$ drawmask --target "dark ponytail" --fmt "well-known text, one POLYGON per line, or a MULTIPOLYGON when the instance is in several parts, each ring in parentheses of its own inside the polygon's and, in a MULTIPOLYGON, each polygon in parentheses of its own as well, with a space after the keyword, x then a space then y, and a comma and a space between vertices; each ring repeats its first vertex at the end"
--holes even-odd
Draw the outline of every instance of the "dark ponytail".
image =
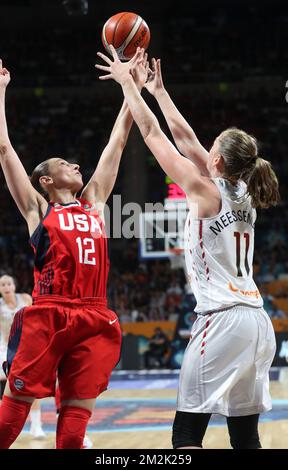
POLYGON ((39 180, 41 176, 49 176, 49 160, 46 160, 41 163, 34 169, 30 178, 31 183, 34 188, 44 197, 48 200, 48 194, 41 185, 39 180))

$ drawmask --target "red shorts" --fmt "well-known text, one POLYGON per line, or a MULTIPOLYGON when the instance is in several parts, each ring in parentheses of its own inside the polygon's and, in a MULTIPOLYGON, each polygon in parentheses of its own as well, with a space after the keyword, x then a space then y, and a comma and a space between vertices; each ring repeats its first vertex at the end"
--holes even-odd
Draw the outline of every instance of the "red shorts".
POLYGON ((56 378, 58 378, 61 395, 61 400, 94 398, 107 388, 108 382, 113 369, 119 360, 122 336, 118 319, 115 313, 107 308, 105 299, 67 299, 56 296, 42 296, 30 307, 25 307, 16 314, 11 329, 8 347, 6 368, 11 391, 16 395, 29 396, 39 398, 54 396, 56 378))

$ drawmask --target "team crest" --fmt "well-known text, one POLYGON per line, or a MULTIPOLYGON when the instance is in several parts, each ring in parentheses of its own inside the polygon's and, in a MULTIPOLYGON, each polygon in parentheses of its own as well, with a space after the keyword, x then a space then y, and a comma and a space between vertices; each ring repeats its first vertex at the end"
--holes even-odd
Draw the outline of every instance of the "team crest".
POLYGON ((21 390, 23 389, 25 384, 23 380, 19 379, 15 379, 14 381, 14 385, 17 390, 21 390))

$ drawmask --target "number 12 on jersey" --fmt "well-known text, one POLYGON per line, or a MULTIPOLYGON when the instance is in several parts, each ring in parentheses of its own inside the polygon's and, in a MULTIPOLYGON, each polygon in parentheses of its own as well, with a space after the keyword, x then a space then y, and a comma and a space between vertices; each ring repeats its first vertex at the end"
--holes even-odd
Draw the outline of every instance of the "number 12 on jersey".
POLYGON ((249 262, 248 264, 248 254, 250 242, 250 238, 249 233, 244 232, 243 237, 244 239, 245 240, 241 241, 241 233, 239 232, 234 232, 234 236, 236 239, 236 261, 237 273, 237 277, 243 277, 243 275, 241 267, 241 261, 243 262, 243 260, 241 260, 241 243, 245 242, 245 248, 244 265, 248 276, 250 272, 249 262))
POLYGON ((79 260, 80 264, 85 264, 96 265, 96 258, 93 256, 88 257, 94 253, 95 253, 95 243, 93 238, 87 238, 81 239, 83 238, 79 237, 76 240, 77 246, 78 244, 79 260))

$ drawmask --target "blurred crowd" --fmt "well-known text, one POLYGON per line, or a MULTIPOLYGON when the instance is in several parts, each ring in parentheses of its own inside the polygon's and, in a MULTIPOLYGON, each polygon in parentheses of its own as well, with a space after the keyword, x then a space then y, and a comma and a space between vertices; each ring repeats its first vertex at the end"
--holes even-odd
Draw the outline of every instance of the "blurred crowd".
MULTIPOLYGON (((202 15, 192 14, 180 18, 176 10, 163 21, 149 17, 149 26, 152 33, 149 51, 153 54, 160 54, 169 72, 169 81, 178 82, 201 82, 209 77, 210 81, 226 80, 237 81, 242 79, 285 74, 288 55, 286 44, 288 39, 287 18, 282 9, 271 6, 266 11, 251 7, 243 8, 241 13, 237 11, 237 5, 232 4, 230 12, 218 9, 218 15, 209 15, 209 11, 204 11, 202 15)), ((5 40, 1 46, 2 59, 10 61, 9 65, 15 75, 16 86, 51 86, 56 87, 77 86, 91 86, 94 82, 95 72, 94 67, 97 51, 104 51, 101 40, 102 20, 96 18, 92 23, 87 23, 84 29, 80 22, 68 23, 44 29, 33 24, 31 28, 7 28, 5 32, 5 40)))
MULTIPOLYGON (((288 127, 286 93, 283 68, 288 59, 287 39, 288 31, 284 19, 279 21, 279 26, 266 34, 259 18, 259 36, 250 30, 250 21, 239 18, 233 22, 221 15, 207 21, 205 28, 199 26, 196 19, 170 20, 159 26, 159 37, 163 34, 167 41, 163 50, 153 47, 156 54, 161 55, 164 80, 179 109, 194 128, 203 145, 209 149, 217 135, 227 127, 236 126, 254 134, 260 141, 260 155, 271 161, 280 180, 282 203, 277 209, 259 212, 257 225, 254 267, 256 281, 262 290, 266 307, 271 317, 280 318, 286 315, 274 305, 272 297, 261 286, 273 280, 288 277, 288 199, 286 150, 288 146, 288 127)), ((96 92, 90 96, 88 91, 99 86, 94 68, 96 52, 101 46, 94 30, 80 31, 59 28, 51 33, 33 30, 6 31, 2 54, 4 62, 13 74, 7 98, 7 114, 11 140, 29 173, 41 161, 52 156, 59 156, 80 163, 85 179, 89 177, 109 136, 117 112, 114 94, 96 92)), ((123 240, 121 249, 111 241, 111 268, 108 293, 110 305, 120 316, 121 321, 176 320, 188 287, 182 269, 172 269, 168 260, 138 261, 138 240, 123 240)), ((15 275, 19 291, 31 292, 33 284, 32 272, 33 254, 28 245, 27 229, 10 196, 1 172, 0 177, 0 271, 15 275)), ((163 172, 148 153, 146 167, 148 176, 147 201, 161 201, 165 197, 163 172)), ((123 192, 122 173, 121 169, 114 192, 123 192)), ((168 133, 167 127, 160 116, 162 128, 168 133)))

